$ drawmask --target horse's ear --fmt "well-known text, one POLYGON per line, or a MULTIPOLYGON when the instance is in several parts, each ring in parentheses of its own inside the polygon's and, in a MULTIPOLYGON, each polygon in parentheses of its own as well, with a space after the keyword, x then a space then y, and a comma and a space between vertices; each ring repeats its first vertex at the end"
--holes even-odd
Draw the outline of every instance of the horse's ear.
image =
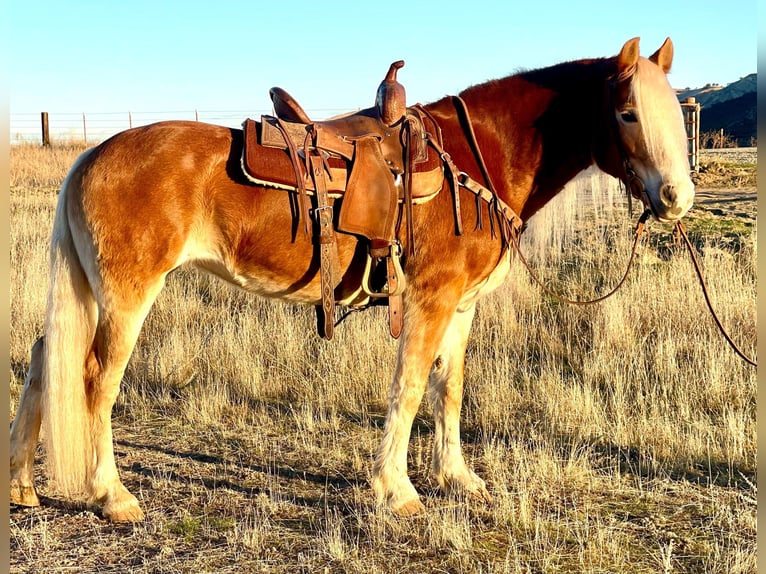
POLYGON ((670 38, 668 36, 661 47, 648 59, 658 65, 666 74, 670 71, 673 58, 673 44, 670 38))
POLYGON ((635 37, 625 43, 617 57, 617 72, 619 78, 628 78, 634 71, 639 58, 639 37, 635 37))

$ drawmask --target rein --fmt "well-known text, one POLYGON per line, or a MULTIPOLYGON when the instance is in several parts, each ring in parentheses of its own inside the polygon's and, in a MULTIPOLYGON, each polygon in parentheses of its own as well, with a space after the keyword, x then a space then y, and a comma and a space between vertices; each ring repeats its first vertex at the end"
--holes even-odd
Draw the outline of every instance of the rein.
POLYGON ((687 235, 685 227, 680 220, 675 225, 675 230, 679 236, 683 239, 692 260, 696 274, 699 280, 707 306, 719 330, 733 350, 745 361, 752 366, 757 367, 757 362, 745 355, 734 342, 724 327, 713 307, 710 298, 695 251, 687 235))
POLYGON ((543 290, 557 299, 562 302, 578 306, 583 306, 601 302, 615 294, 624 283, 634 262, 637 249, 645 229, 645 223, 651 215, 651 211, 648 209, 643 212, 638 221, 634 232, 635 235, 630 255, 626 269, 621 279, 608 293, 591 300, 575 300, 569 299, 555 292, 541 281, 531 268, 521 251, 518 237, 514 237, 514 246, 519 257, 532 278, 543 290))

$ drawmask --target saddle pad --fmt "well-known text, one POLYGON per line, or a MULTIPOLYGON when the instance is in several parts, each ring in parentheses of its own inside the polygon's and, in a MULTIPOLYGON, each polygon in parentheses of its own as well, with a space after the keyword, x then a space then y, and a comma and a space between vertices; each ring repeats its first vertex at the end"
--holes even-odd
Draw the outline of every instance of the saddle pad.
MULTIPOLYGON (((252 182, 271 187, 293 191, 298 190, 298 183, 295 169, 287 150, 283 148, 260 145, 260 139, 261 123, 248 118, 243 124, 244 140, 242 159, 242 166, 245 174, 252 182)), ((348 170, 348 162, 343 159, 330 157, 328 161, 330 172, 327 182, 328 193, 335 197, 339 197, 345 190, 347 186, 348 170)), ((305 182, 307 191, 314 192, 313 184, 309 177, 305 182)))

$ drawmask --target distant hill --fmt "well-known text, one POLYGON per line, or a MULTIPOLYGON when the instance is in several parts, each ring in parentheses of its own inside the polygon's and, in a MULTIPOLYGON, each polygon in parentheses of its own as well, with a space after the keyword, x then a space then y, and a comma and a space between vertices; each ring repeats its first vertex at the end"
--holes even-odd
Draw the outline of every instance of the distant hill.
POLYGON ((757 136, 757 74, 752 73, 726 86, 714 84, 709 84, 702 88, 682 90, 678 92, 678 99, 683 102, 689 97, 695 97, 697 102, 701 104, 700 123, 700 133, 724 130, 725 134, 733 139, 739 147, 751 146, 757 136))
POLYGON ((753 73, 746 76, 737 81, 726 86, 722 86, 718 84, 708 84, 702 88, 679 90, 678 95, 679 100, 682 101, 689 97, 695 97, 698 103, 707 107, 733 99, 748 93, 757 91, 757 74, 753 73))

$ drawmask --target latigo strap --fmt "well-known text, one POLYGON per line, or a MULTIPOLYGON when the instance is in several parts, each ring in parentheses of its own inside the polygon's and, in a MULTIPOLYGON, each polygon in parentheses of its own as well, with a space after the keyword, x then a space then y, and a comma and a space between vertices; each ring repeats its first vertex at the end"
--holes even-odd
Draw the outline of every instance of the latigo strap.
POLYGON ((333 228, 333 208, 329 201, 326 188, 324 167, 322 159, 319 155, 311 154, 310 159, 311 176, 314 182, 316 190, 317 206, 315 210, 315 218, 319 228, 317 239, 319 244, 320 258, 321 305, 317 307, 317 326, 320 336, 329 340, 333 337, 335 318, 335 301, 334 297, 335 279, 333 268, 340 266, 337 262, 338 258, 336 237, 333 228))

